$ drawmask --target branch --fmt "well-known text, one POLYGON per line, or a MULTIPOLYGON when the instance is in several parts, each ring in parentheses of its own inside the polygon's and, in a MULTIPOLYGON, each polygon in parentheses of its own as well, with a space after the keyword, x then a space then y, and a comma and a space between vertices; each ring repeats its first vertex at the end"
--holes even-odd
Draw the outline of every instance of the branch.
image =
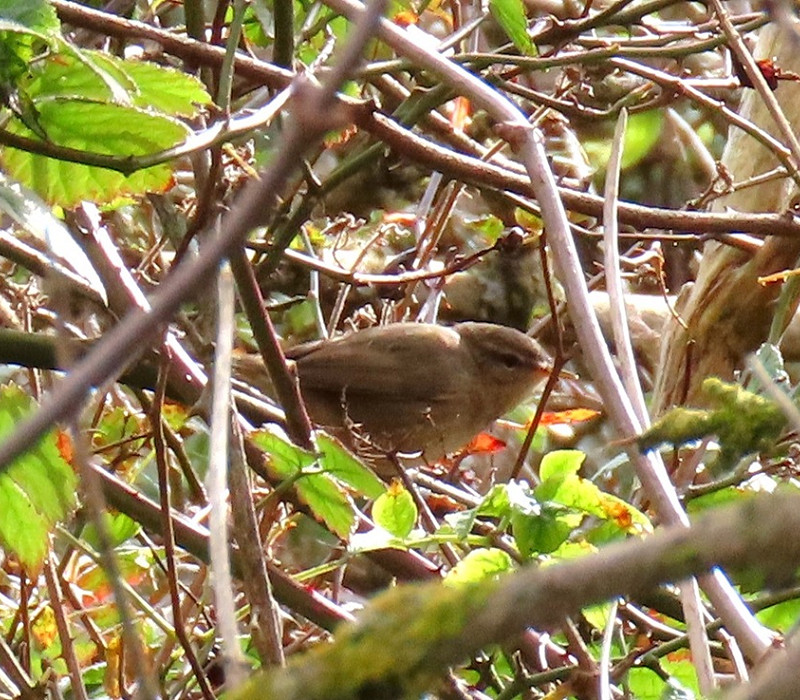
POLYGON ((612 545, 594 555, 547 568, 530 567, 497 580, 461 587, 432 584, 400 587, 380 596, 361 613, 357 623, 339 630, 335 642, 293 659, 286 670, 258 674, 231 695, 231 700, 251 700, 268 697, 338 700, 365 697, 397 698, 419 696, 451 665, 459 663, 487 645, 504 643, 530 626, 543 627, 555 625, 584 606, 621 596, 634 597, 663 582, 680 580, 720 566, 746 572, 755 568, 765 572, 768 580, 777 581, 792 574, 800 560, 800 539, 785 536, 800 527, 800 498, 796 495, 760 495, 748 502, 709 514, 688 528, 680 526, 665 529, 645 539, 612 545))

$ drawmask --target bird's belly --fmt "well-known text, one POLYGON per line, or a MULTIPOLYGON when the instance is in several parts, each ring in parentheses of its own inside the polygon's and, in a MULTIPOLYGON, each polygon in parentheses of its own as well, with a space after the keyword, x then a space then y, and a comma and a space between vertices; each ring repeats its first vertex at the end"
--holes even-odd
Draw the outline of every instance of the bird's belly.
POLYGON ((434 462, 466 445, 486 424, 476 424, 474 406, 460 405, 454 411, 452 399, 446 402, 426 402, 416 399, 399 398, 388 402, 385 397, 372 397, 360 395, 352 400, 342 397, 335 397, 328 392, 304 391, 303 395, 312 421, 318 425, 334 432, 352 447, 372 445, 377 452, 392 453, 419 454, 425 462, 434 462))

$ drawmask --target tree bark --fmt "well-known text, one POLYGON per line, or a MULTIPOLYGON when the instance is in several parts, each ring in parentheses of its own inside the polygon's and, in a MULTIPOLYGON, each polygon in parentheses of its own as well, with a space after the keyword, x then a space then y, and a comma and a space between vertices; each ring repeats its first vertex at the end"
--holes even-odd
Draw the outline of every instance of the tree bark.
MULTIPOLYGON (((699 391, 702 380, 709 376, 731 379, 747 354, 754 351, 766 339, 781 285, 762 286, 757 281, 760 276, 795 267, 800 253, 800 239, 768 239, 755 256, 716 242, 706 243, 696 281, 682 289, 677 302, 677 310, 687 328, 673 319, 669 319, 662 337, 660 363, 653 395, 653 415, 659 415, 675 404, 702 404, 699 391)), ((799 192, 790 178, 773 181, 725 195, 714 202, 713 210, 785 212, 790 217, 799 192)), ((774 155, 751 137, 738 129, 732 128, 722 161, 736 183, 780 165, 774 155)), ((800 72, 800 53, 792 40, 777 26, 769 25, 762 30, 755 53, 756 58, 773 57, 782 70, 800 72)), ((739 113, 772 135, 777 135, 777 129, 763 102, 755 90, 747 89, 739 113)), ((800 87, 796 82, 781 82, 776 94, 795 132, 800 128, 800 110, 795 109, 800 99, 800 87)))

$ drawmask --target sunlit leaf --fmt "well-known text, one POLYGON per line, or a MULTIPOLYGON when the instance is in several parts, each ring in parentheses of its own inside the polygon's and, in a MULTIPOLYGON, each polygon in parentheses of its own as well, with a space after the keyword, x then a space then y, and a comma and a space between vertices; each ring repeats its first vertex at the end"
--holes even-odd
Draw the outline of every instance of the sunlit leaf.
MULTIPOLYGON (((51 432, 33 448, 14 461, 12 465, 0 474, 0 543, 10 552, 15 554, 29 571, 37 570, 47 552, 49 533, 56 522, 65 518, 74 505, 77 479, 69 463, 62 457, 55 432, 51 432)), ((0 391, 0 434, 8 434, 33 407, 33 401, 16 386, 5 386, 0 391)))
POLYGON ((295 484, 296 489, 299 499, 307 505, 315 517, 323 523, 332 532, 342 539, 348 539, 354 530, 356 522, 355 508, 351 500, 342 487, 326 474, 320 473, 300 477, 295 484))
POLYGON ((444 582, 449 585, 460 585, 477 582, 498 576, 514 569, 513 561, 508 553, 502 550, 494 548, 473 550, 465 557, 446 575, 444 582))
POLYGON ((210 97, 200 81, 190 75, 146 61, 123 60, 105 52, 84 51, 79 54, 60 53, 51 57, 43 65, 28 86, 28 90, 34 99, 41 100, 54 97, 92 99, 100 101, 112 100, 123 91, 129 104, 168 116, 193 116, 201 105, 210 104, 210 97))
POLYGON ((560 424, 572 425, 576 423, 583 422, 599 417, 601 413, 595 410, 582 408, 577 408, 555 412, 543 412, 540 422, 540 425, 544 426, 560 424))
POLYGON ((251 433, 251 439, 268 455, 267 469, 278 479, 291 479, 297 477, 303 468, 313 465, 316 460, 315 455, 294 445, 289 441, 268 430, 262 430, 251 433))
MULTIPOLYGON (((186 126, 173 118, 153 114, 135 107, 81 99, 56 98, 36 103, 40 124, 54 144, 101 155, 116 156, 121 159, 152 154, 180 144, 189 133, 186 126)), ((98 202, 106 202, 121 196, 165 190, 172 182, 172 167, 166 162, 126 176, 119 172, 50 158, 7 147, 2 153, 2 160, 11 175, 24 185, 34 190, 48 202, 69 206, 86 199, 98 202)), ((6 127, 10 132, 34 139, 34 134, 18 120, 12 120, 6 127)))
POLYGON ((375 523, 396 537, 403 538, 410 534, 416 522, 418 512, 412 496, 402 485, 398 480, 394 480, 387 491, 376 500, 372 508, 372 516, 375 523))
POLYGON ((385 490, 385 485, 374 473, 371 469, 365 466, 354 456, 337 440, 333 437, 324 433, 319 432, 314 436, 319 456, 319 463, 325 472, 352 487, 359 493, 369 498, 378 498, 385 490))
POLYGON ((355 523, 355 507, 344 489, 328 474, 323 472, 316 455, 300 448, 270 430, 262 430, 251 433, 251 438, 268 455, 267 468, 277 479, 290 480, 300 500, 307 505, 314 516, 332 532, 343 539, 347 539, 352 533, 355 523))
POLYGON ((527 20, 524 3, 520 0, 490 0, 489 6, 492 14, 519 51, 526 55, 536 55, 536 50, 527 32, 527 20))
POLYGON ((652 526, 648 518, 640 511, 620 498, 603 491, 590 481, 577 475, 585 456, 582 452, 575 450, 560 450, 547 454, 540 465, 541 484, 535 489, 535 497, 542 502, 551 501, 603 519, 613 524, 621 531, 627 533, 642 533, 652 531, 652 526))
POLYGON ((540 480, 545 481, 551 479, 562 479, 568 476, 577 474, 585 458, 585 454, 578 450, 558 450, 549 453, 543 457, 539 470, 540 480))

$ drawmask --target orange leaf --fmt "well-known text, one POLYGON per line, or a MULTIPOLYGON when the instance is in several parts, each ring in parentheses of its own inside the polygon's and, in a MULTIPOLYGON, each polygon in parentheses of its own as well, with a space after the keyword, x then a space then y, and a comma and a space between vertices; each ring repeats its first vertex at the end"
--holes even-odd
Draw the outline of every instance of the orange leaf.
POLYGON ((355 125, 350 125, 338 131, 333 132, 327 136, 324 141, 324 145, 327 147, 332 147, 341 146, 347 143, 356 135, 358 129, 355 125))
POLYGON ((120 637, 116 636, 110 639, 105 652, 106 668, 104 675, 104 687, 107 694, 112 698, 117 698, 121 697, 120 679, 121 675, 121 642, 120 637))
POLYGON ((471 113, 471 106, 469 101, 466 97, 460 96, 455 99, 453 112, 450 121, 455 131, 459 132, 463 132, 465 127, 469 122, 469 117, 471 113))
POLYGON ((791 270, 786 270, 768 275, 759 277, 757 280, 760 285, 765 286, 775 283, 782 283, 795 276, 800 275, 800 270, 795 269, 791 270))
POLYGON ((415 25, 418 23, 419 19, 418 15, 408 9, 404 11, 401 11, 394 15, 393 20, 395 23, 402 27, 406 27, 411 25, 415 25))
POLYGON ((494 454, 507 447, 505 442, 487 433, 483 432, 475 437, 464 450, 465 453, 470 455, 481 454, 494 454))
POLYGON ((445 495, 437 494, 431 494, 426 497, 426 502, 433 512, 438 515, 465 510, 466 506, 445 495))
POLYGON ((73 448, 71 440, 68 434, 64 431, 58 429, 56 438, 57 448, 62 458, 69 463, 72 464, 73 458, 73 448))
POLYGON ((600 412, 591 409, 579 408, 556 412, 545 412, 542 416, 540 424, 544 426, 559 424, 571 424, 590 420, 600 415, 600 412))

